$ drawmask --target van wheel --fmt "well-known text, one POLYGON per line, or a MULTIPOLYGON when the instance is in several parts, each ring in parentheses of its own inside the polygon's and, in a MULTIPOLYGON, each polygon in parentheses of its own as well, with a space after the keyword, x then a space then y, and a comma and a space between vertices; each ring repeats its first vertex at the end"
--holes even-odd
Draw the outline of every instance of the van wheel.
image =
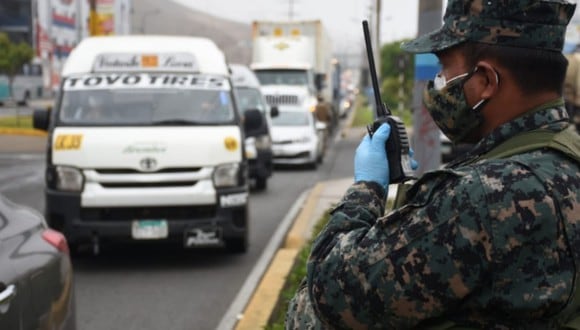
POLYGON ((248 248, 248 245, 247 232, 244 237, 240 238, 234 238, 226 239, 225 243, 226 249, 229 253, 237 254, 246 253, 248 248))
POLYGON ((256 180, 256 189, 262 191, 260 190, 265 190, 267 186, 267 178, 265 177, 257 177, 256 180))

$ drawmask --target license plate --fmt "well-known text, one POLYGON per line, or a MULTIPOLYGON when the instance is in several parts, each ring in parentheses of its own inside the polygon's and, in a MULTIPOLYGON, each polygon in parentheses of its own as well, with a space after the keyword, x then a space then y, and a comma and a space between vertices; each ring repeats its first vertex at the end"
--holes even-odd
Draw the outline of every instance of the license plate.
POLYGON ((221 233, 220 229, 200 228, 188 230, 185 234, 185 239, 184 243, 185 247, 199 247, 216 246, 221 244, 221 233))
POLYGON ((166 220, 135 220, 132 224, 132 235, 133 239, 141 240, 158 239, 163 239, 168 237, 168 226, 166 220))

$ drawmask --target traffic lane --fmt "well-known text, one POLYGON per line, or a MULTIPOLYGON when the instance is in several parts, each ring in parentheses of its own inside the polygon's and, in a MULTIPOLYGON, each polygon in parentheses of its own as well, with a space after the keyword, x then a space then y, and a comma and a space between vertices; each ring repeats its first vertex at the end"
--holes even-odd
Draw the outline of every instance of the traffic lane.
POLYGON ((38 153, 0 153, 0 193, 9 199, 17 203, 29 207, 43 214, 44 207, 44 197, 43 193, 44 185, 44 178, 45 158, 44 154, 38 153))
MULTIPOLYGON (((333 142, 318 170, 296 167, 276 168, 264 192, 252 192, 250 200, 251 223, 250 228, 250 247, 248 253, 241 255, 230 255, 219 249, 185 250, 175 246, 143 245, 122 245, 112 246, 97 257, 87 256, 74 259, 78 327, 84 329, 124 328, 129 329, 157 329, 161 328, 184 329, 212 329, 216 327, 255 264, 277 227, 300 194, 317 182, 352 175, 352 157, 356 144, 341 141, 334 146, 333 142)), ((15 154, 2 153, 0 157, 0 189, 9 199, 42 212, 44 208, 44 170, 45 158, 43 154, 15 154)))
MULTIPOLYGON (((220 250, 184 250, 178 247, 122 246, 122 250, 113 247, 98 257, 87 257, 75 260, 79 325, 84 329, 116 328, 120 325, 127 329, 157 329, 161 328, 182 329, 214 329, 224 315, 278 226, 299 195, 318 181, 332 177, 328 170, 334 166, 329 160, 316 171, 302 168, 277 168, 269 181, 267 191, 253 192, 250 201, 252 220, 250 227, 250 249, 246 255, 229 255, 220 250), (151 313, 142 311, 156 311, 151 313)), ((329 158, 334 159, 330 151, 329 158)))
MULTIPOLYGON (((250 210, 252 217, 250 228, 251 245, 248 253, 243 255, 229 255, 220 250, 184 250, 178 247, 156 246, 113 246, 98 257, 83 257, 74 260, 78 325, 83 329, 123 328, 130 329, 188 328, 211 329, 216 327, 255 264, 275 230, 299 195, 318 181, 332 178, 332 170, 341 173, 332 161, 337 158, 333 148, 326 154, 326 160, 317 171, 300 168, 276 169, 265 192, 253 192, 250 201, 250 210)), ((44 207, 43 184, 44 156, 12 155, 0 156, 0 171, 6 179, 11 177, 16 179, 0 181, 5 186, 0 188, 8 198, 41 211, 44 207)))

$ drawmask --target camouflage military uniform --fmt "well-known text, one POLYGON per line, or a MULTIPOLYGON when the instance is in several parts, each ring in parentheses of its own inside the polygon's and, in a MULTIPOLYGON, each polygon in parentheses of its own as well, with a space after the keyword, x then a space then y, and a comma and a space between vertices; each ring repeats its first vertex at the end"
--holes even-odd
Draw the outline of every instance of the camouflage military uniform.
POLYGON ((303 285, 292 301, 287 314, 287 327, 306 329, 345 328, 379 328, 398 329, 429 326, 445 319, 463 326, 530 329, 532 324, 537 328, 546 329, 555 327, 548 318, 565 307, 574 288, 575 264, 580 265, 580 260, 573 256, 571 243, 579 243, 580 228, 567 236, 565 227, 560 218, 571 224, 580 223, 580 169, 578 163, 554 150, 539 150, 496 160, 480 160, 470 165, 464 165, 476 156, 487 152, 518 133, 539 128, 560 131, 570 125, 563 104, 540 109, 503 125, 482 141, 464 158, 444 169, 426 173, 412 188, 406 205, 383 216, 385 208, 383 191, 377 184, 362 182, 353 185, 333 212, 329 223, 316 240, 309 259, 307 285, 303 285))
MULTIPOLYGON (((553 329, 580 319, 580 178, 578 136, 570 133, 576 149, 572 154, 551 148, 538 148, 496 158, 489 155, 503 148, 505 141, 521 141, 522 132, 537 131, 567 132, 569 120, 562 100, 555 100, 498 127, 480 141, 465 157, 450 164, 444 169, 425 173, 409 190, 406 203, 384 216, 384 190, 378 183, 362 181, 352 185, 333 212, 329 223, 315 241, 308 264, 308 277, 292 300, 287 313, 286 326, 290 329, 313 329, 345 328, 363 329, 448 328, 553 329)), ((437 53, 466 42, 561 52, 567 25, 576 6, 564 0, 449 0, 442 28, 402 45, 404 50, 417 53, 437 53)), ((423 102, 439 127, 446 126, 446 135, 460 138, 467 130, 475 129, 482 119, 475 107, 468 106, 462 84, 448 84, 442 89, 434 89, 431 80, 423 102)), ((496 70, 497 86, 502 87, 496 70)))

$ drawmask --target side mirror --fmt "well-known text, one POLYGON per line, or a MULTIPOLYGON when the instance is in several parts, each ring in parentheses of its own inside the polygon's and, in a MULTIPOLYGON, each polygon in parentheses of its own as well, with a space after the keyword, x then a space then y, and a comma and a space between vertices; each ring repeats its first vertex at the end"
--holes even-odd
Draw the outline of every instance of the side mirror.
POLYGON ((315 126, 318 132, 319 131, 323 131, 327 129, 327 124, 323 122, 319 121, 317 121, 315 125, 315 126))
POLYGON ((279 110, 277 106, 272 106, 270 109, 270 117, 273 118, 277 117, 279 114, 279 110))
POLYGON ((51 107, 48 107, 46 110, 42 109, 36 109, 33 113, 33 128, 41 130, 48 131, 50 117, 51 107))
POLYGON ((247 159, 256 159, 257 157, 257 150, 255 144, 255 138, 253 137, 247 137, 245 140, 245 155, 247 159))
POLYGON ((258 130, 264 125, 264 120, 265 122, 264 116, 259 110, 255 109, 249 109, 244 112, 244 130, 247 132, 258 130))

